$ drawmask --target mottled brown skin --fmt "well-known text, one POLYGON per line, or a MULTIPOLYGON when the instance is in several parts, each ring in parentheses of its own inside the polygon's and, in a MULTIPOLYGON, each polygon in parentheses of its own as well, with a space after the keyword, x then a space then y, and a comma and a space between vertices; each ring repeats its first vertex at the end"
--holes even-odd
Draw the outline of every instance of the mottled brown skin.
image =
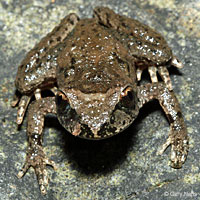
POLYGON ((172 52, 165 41, 162 36, 147 26, 135 20, 118 15, 108 8, 99 7, 94 9, 94 18, 80 20, 75 14, 71 14, 64 18, 58 26, 38 43, 27 55, 19 67, 15 83, 17 90, 22 96, 16 95, 12 104, 14 107, 19 102, 17 119, 17 123, 21 124, 26 110, 33 94, 36 100, 30 103, 28 114, 28 125, 27 130, 29 146, 27 152, 25 164, 22 169, 18 174, 18 177, 22 177, 31 165, 35 170, 42 194, 46 194, 46 188, 48 181, 46 167, 47 164, 52 165, 56 169, 54 162, 48 159, 43 151, 42 144, 42 132, 44 124, 44 118, 47 113, 52 113, 56 114, 61 124, 73 135, 88 139, 102 139, 110 137, 126 129, 134 120, 137 116, 141 107, 150 100, 157 98, 166 115, 170 124, 170 131, 169 136, 159 153, 163 153, 166 148, 171 144, 171 165, 175 168, 180 168, 185 161, 188 150, 188 138, 186 129, 178 102, 173 92, 167 68, 165 67, 170 64, 181 68, 181 64, 172 54, 172 52), (146 68, 148 69, 152 82, 145 85, 138 86, 138 82, 141 78, 141 72, 146 68), (45 89, 50 89, 56 96, 42 98, 41 93, 45 89), (158 83, 156 72, 158 71, 164 82, 158 83))

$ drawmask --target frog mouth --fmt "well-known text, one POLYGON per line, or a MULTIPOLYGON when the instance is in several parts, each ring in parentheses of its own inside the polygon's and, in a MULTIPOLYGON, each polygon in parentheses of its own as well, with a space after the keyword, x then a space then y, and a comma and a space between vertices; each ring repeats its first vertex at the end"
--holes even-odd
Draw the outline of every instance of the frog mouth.
POLYGON ((101 127, 97 129, 98 128, 89 128, 88 125, 84 124, 79 125, 75 128, 74 127, 74 132, 73 130, 72 134, 81 138, 95 140, 99 140, 103 139, 113 136, 113 135, 115 131, 111 130, 109 131, 105 131, 108 129, 105 126, 110 123, 106 123, 102 125, 101 126, 101 127), (110 136, 107 134, 105 134, 109 132, 113 134, 111 135, 110 133, 110 136), (78 134, 76 134, 77 132, 78 130, 78 134), (78 126, 78 129, 75 129, 77 128, 78 126))
POLYGON ((98 138, 96 139, 100 138, 100 134, 99 136, 98 133, 103 125, 96 126, 90 127, 89 128, 88 124, 82 124, 78 122, 74 125, 72 133, 72 135, 77 136, 82 136, 80 135, 85 133, 83 132, 87 132, 87 134, 92 136, 94 138, 98 138))
POLYGON ((99 132, 100 128, 96 129, 98 128, 89 128, 87 125, 83 125, 81 126, 80 122, 79 124, 78 122, 74 127, 74 129, 72 133, 72 135, 76 136, 80 136, 81 138, 81 135, 86 135, 86 132, 87 134, 87 135, 91 135, 90 137, 98 139, 99 137, 99 139, 101 138, 98 134, 98 130, 99 132), (87 127, 87 132, 84 130, 86 128, 82 128, 85 126, 85 127, 87 126, 88 128, 87 127))

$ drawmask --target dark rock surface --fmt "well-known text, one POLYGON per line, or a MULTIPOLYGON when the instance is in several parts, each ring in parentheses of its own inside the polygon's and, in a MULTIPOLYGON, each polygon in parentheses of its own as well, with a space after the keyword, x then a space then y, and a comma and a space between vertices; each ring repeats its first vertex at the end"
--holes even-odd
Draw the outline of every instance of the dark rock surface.
POLYGON ((200 136, 199 132, 200 126, 200 19, 200 4, 198 0, 149 0, 145 1, 139 0, 107 1, 103 0, 95 1, 90 0, 86 1, 78 0, 73 1, 67 0, 54 1, 40 0, 21 1, 17 0, 1 0, 0 7, 0 116, 0 199, 9 200, 30 200, 46 199, 50 200, 69 199, 76 200, 93 199, 100 200, 113 199, 117 200, 132 199, 200 199, 200 160, 199 156, 200 136), (190 138, 190 151, 188 157, 182 169, 174 169, 169 166, 169 158, 170 148, 161 156, 156 155, 157 148, 165 141, 169 130, 169 126, 163 112, 156 101, 148 104, 144 107, 135 123, 125 132, 107 140, 97 142, 84 140, 76 138, 65 131, 53 116, 48 116, 45 122, 44 139, 45 151, 50 158, 56 162, 59 168, 56 172, 48 168, 50 179, 47 196, 41 196, 33 169, 30 169, 22 179, 18 179, 16 175, 18 171, 24 163, 27 144, 26 135, 26 119, 19 132, 15 123, 16 117, 16 109, 12 109, 10 105, 14 91, 14 80, 18 66, 26 53, 66 15, 71 12, 75 12, 81 17, 91 17, 93 8, 98 5, 108 6, 119 13, 139 20, 157 30, 164 36, 173 50, 174 54, 184 63, 184 69, 178 70, 170 69, 172 82, 184 115, 190 138))

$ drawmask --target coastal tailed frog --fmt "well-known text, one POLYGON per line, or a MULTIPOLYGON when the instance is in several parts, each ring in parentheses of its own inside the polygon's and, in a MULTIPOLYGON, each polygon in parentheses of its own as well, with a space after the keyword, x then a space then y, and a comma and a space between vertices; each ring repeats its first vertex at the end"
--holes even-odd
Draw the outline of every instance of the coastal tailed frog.
POLYGON ((120 16, 108 8, 100 7, 94 8, 94 17, 90 19, 81 19, 75 14, 70 14, 64 18, 58 26, 38 43, 25 57, 18 69, 15 83, 17 91, 11 106, 18 105, 17 124, 21 125, 26 110, 29 104, 28 115, 28 124, 27 128, 28 140, 28 147, 25 163, 17 177, 22 177, 30 167, 34 168, 40 187, 41 192, 45 195, 48 182, 46 164, 51 165, 56 168, 55 163, 47 158, 43 150, 42 143, 42 134, 45 115, 48 113, 54 113, 63 127, 72 134, 79 137, 87 139, 99 140, 113 136, 124 130, 134 121, 143 105, 153 99, 157 99, 164 111, 170 123, 170 129, 169 136, 166 142, 159 151, 160 155, 171 144, 171 166, 175 168, 180 168, 184 162, 186 158, 188 150, 188 138, 185 125, 177 99, 174 94, 168 72, 167 67, 171 65, 181 68, 183 66, 174 55, 162 36, 149 27, 137 21, 124 16, 120 16), (139 83, 142 73, 146 68, 150 74, 151 82, 143 85, 139 83), (42 92, 47 89, 51 90, 56 95, 52 96, 43 97, 42 92), (157 74, 158 73, 163 81, 158 81, 157 74), (32 97, 36 98, 31 101, 32 97))

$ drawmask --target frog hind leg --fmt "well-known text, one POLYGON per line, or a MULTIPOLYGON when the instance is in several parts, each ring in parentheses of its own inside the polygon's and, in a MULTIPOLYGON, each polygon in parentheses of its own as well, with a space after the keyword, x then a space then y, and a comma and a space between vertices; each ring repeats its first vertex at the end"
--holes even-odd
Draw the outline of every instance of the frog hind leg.
POLYGON ((186 126, 185 126, 178 101, 174 94, 174 92, 169 90, 164 83, 149 83, 149 84, 138 86, 138 97, 140 104, 140 108, 144 104, 153 99, 158 99, 158 100, 166 115, 168 119, 170 126, 170 130, 168 138, 164 144, 162 146, 160 150, 159 148, 158 154, 162 154, 169 145, 171 145, 171 166, 174 168, 181 168, 182 164, 185 162, 187 155, 189 147, 188 143, 189 141, 187 134, 186 126))
POLYGON ((102 24, 103 24, 109 28, 115 30, 120 33, 119 36, 116 34, 118 40, 123 39, 122 43, 127 46, 131 55, 139 60, 140 62, 136 61, 136 65, 137 71, 136 69, 137 80, 140 81, 142 73, 144 69, 148 69, 149 74, 151 79, 153 83, 157 82, 157 70, 163 80, 169 89, 172 90, 172 86, 170 76, 169 78, 169 73, 165 64, 168 63, 178 68, 182 68, 183 64, 173 55, 170 48, 162 36, 158 33, 149 27, 143 24, 136 20, 123 16, 118 15, 113 11, 108 8, 104 7, 96 7, 94 10, 94 17, 102 24))
POLYGON ((63 48, 62 44, 65 39, 74 28, 79 20, 78 16, 72 13, 67 16, 61 20, 60 24, 54 28, 54 29, 43 38, 41 40, 32 50, 28 52, 26 56, 22 61, 18 69, 18 70, 15 82, 16 88, 23 94, 31 93, 37 89, 46 86, 47 82, 55 82, 56 76, 55 78, 57 62, 56 61, 59 53, 63 48))
POLYGON ((14 95, 14 98, 10 106, 16 107, 19 101, 17 120, 17 124, 20 125, 23 121, 24 116, 29 103, 32 96, 35 95, 36 100, 40 99, 41 95, 40 90, 45 89, 49 89, 55 94, 57 90, 53 88, 56 81, 56 68, 57 64, 56 61, 59 49, 61 49, 61 47, 56 48, 68 35, 73 29, 76 25, 78 23, 79 19, 77 15, 72 13, 62 19, 60 24, 56 27, 35 46, 26 56, 19 67, 16 78, 15 83, 17 90, 22 95, 14 95))
POLYGON ((25 163, 22 168, 19 172, 17 176, 20 178, 25 175, 25 174, 30 167, 33 167, 39 183, 41 192, 42 194, 46 194, 46 188, 48 184, 48 176, 46 168, 46 165, 50 165, 55 169, 57 168, 54 162, 48 158, 45 154, 43 150, 42 143, 42 133, 44 125, 44 118, 47 113, 52 113, 56 114, 56 110, 55 97, 45 97, 47 98, 40 99, 31 103, 28 112, 28 124, 27 128, 28 140, 28 146, 25 163))

